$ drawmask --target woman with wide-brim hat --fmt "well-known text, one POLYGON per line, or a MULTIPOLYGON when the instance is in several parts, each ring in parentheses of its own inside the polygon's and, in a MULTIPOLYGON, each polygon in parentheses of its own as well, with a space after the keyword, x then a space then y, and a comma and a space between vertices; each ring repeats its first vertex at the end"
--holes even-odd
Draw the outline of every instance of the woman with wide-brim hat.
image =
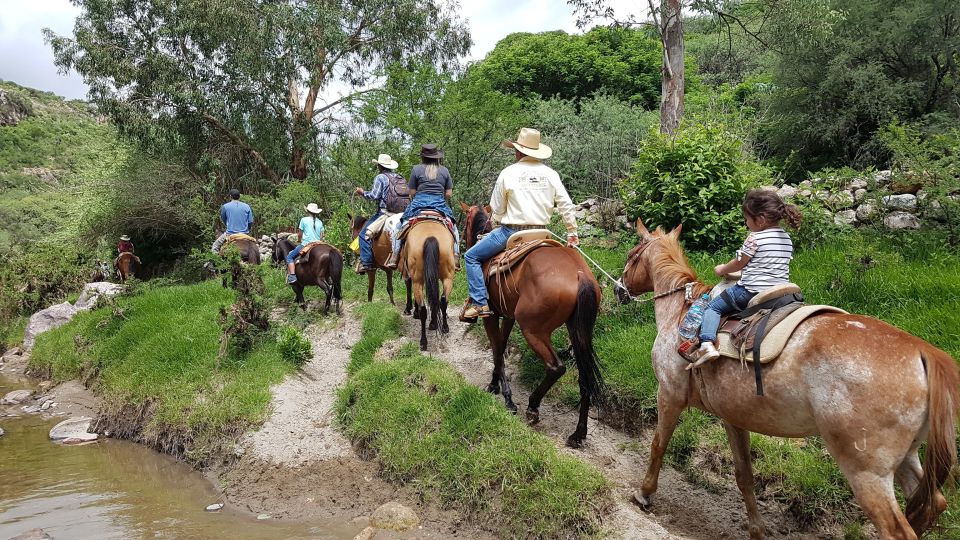
MULTIPOLYGON (((434 210, 442 213, 455 223, 454 213, 448 203, 452 195, 453 182, 449 170, 441 164, 445 153, 435 144, 424 144, 421 148, 420 155, 422 163, 413 167, 408 184, 410 191, 411 201, 404 212, 392 236, 392 253, 385 266, 395 268, 399 259, 400 245, 397 232, 411 218, 424 210, 434 210)), ((455 254, 457 258, 459 268, 459 232, 454 225, 455 247, 455 254)))
POLYGON ((286 259, 288 271, 287 282, 292 283, 296 282, 295 267, 295 262, 296 258, 304 247, 309 243, 323 240, 325 233, 323 222, 318 217, 322 210, 314 203, 310 203, 304 207, 308 215, 301 219, 298 226, 298 245, 292 250, 288 254, 286 259))

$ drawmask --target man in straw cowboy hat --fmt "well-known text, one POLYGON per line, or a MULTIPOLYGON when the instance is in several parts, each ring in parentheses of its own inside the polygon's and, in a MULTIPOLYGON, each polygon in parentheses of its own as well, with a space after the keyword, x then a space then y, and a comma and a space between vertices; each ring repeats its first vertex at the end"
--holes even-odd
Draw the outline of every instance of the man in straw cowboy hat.
POLYGON ((488 306, 488 295, 482 267, 483 263, 504 250, 510 236, 517 231, 546 227, 555 208, 560 212, 567 229, 567 244, 572 247, 578 245, 577 226, 575 216, 575 208, 557 172, 542 162, 552 155, 552 149, 541 142, 540 132, 530 128, 522 128, 516 141, 505 140, 502 146, 515 151, 516 162, 503 170, 497 179, 490 201, 493 224, 498 226, 466 252, 464 256, 470 299, 460 318, 468 320, 487 317, 493 313, 488 306))
POLYGON ((321 241, 324 237, 324 226, 322 221, 318 217, 322 210, 314 203, 309 203, 305 208, 309 215, 301 218, 298 227, 298 238, 299 242, 297 246, 289 252, 286 259, 288 270, 287 282, 292 283, 296 282, 295 268, 295 262, 296 258, 305 246, 312 242, 321 241))
POLYGON ((362 187, 356 187, 355 194, 363 196, 366 200, 377 201, 378 205, 376 212, 368 219, 359 233, 358 238, 360 249, 360 264, 356 272, 363 274, 375 266, 374 257, 371 241, 366 238, 366 232, 368 227, 384 214, 400 212, 405 208, 398 207, 388 208, 388 203, 402 205, 403 199, 409 200, 405 187, 406 182, 402 176, 395 172, 399 164, 387 154, 379 154, 378 158, 371 161, 377 166, 378 172, 374 179, 372 190, 364 191, 362 187))
POLYGON ((121 235, 117 246, 118 254, 121 254, 127 252, 134 253, 134 246, 129 236, 127 235, 121 235))

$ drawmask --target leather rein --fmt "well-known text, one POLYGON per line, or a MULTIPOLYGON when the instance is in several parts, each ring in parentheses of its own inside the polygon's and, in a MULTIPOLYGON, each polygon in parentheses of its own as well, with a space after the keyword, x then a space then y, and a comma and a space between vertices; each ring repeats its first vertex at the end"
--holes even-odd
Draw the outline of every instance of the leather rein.
MULTIPOLYGON (((680 291, 685 291, 684 298, 688 301, 692 301, 693 297, 693 288, 696 282, 690 282, 660 293, 655 294, 648 298, 642 298, 639 296, 634 296, 623 283, 623 276, 619 279, 615 280, 615 284, 624 291, 631 301, 639 303, 644 303, 651 302, 664 297, 670 296, 680 291)), ((625 267, 624 275, 627 267, 628 269, 642 254, 649 246, 659 239, 659 237, 655 237, 639 245, 637 249, 629 258, 625 267)))

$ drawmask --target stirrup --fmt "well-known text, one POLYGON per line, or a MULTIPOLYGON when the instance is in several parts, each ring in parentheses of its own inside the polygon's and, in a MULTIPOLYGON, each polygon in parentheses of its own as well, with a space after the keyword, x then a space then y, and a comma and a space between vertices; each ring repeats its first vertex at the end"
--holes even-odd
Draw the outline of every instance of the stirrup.
POLYGON ((391 269, 396 269, 398 265, 399 253, 391 252, 390 256, 384 266, 391 269))

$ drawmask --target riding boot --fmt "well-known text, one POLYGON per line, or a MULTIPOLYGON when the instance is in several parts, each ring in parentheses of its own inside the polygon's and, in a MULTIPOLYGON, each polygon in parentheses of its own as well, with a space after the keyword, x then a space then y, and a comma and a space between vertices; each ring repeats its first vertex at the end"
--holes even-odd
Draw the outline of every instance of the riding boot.
POLYGON ((391 252, 390 256, 387 261, 385 265, 388 268, 392 269, 396 269, 398 265, 399 253, 395 252, 391 252))

